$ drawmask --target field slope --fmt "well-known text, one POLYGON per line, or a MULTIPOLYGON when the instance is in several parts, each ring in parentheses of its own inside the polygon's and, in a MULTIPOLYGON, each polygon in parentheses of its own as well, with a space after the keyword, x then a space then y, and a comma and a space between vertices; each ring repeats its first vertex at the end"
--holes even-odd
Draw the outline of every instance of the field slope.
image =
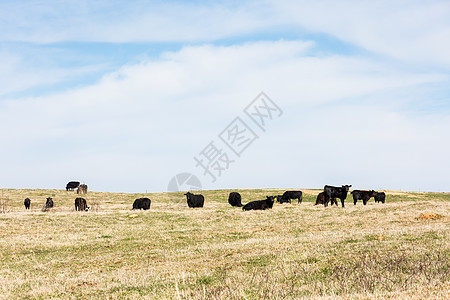
MULTIPOLYGON (((387 191, 387 203, 383 205, 370 201, 366 207, 360 202, 355 206, 348 197, 345 208, 313 206, 318 190, 303 190, 306 194, 302 204, 275 204, 273 210, 244 212, 227 204, 228 190, 203 191, 207 203, 204 208, 188 209, 183 193, 157 194, 128 194, 89 192, 85 197, 92 210, 88 212, 74 212, 76 193, 59 190, 12 190, 2 189, 0 194, 0 299, 49 299, 53 298, 114 299, 253 299, 345 298, 450 299, 450 245, 449 230, 450 194, 438 193, 416 193, 387 191), (150 197, 152 202, 150 211, 131 211, 132 201, 139 197, 150 197), (46 198, 52 196, 56 206, 48 211, 41 211, 46 198), (32 201, 32 209, 26 212, 22 202, 28 196, 32 201), (427 218, 419 218, 426 213, 435 213, 427 218)), ((244 202, 261 199, 268 195, 278 195, 282 190, 240 190, 244 202)))

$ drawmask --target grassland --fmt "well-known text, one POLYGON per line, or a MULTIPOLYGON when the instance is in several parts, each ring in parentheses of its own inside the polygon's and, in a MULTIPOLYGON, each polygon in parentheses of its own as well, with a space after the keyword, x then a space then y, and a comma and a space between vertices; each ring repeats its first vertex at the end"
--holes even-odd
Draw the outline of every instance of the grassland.
MULTIPOLYGON (((89 192, 85 199, 93 209, 88 212, 74 212, 75 193, 58 190, 12 190, 2 189, 0 193, 4 213, 0 213, 0 299, 297 299, 301 298, 344 299, 392 298, 397 299, 450 299, 450 259, 449 222, 450 194, 428 193, 387 192, 387 204, 375 204, 372 199, 367 206, 346 201, 346 208, 313 206, 318 191, 306 190, 303 204, 275 204, 273 210, 244 212, 227 204, 227 190, 204 191, 206 203, 204 208, 188 209, 183 193, 159 194, 122 194, 89 192), (150 211, 130 211, 133 200, 142 196, 151 197, 152 203, 150 211), (41 210, 47 196, 52 196, 56 206, 46 213, 41 210), (32 199, 32 209, 26 212, 22 202, 26 196, 32 199), (438 214, 438 219, 419 219, 421 215, 429 212, 438 214)), ((261 199, 266 195, 278 195, 282 190, 240 190, 244 202, 261 199)))

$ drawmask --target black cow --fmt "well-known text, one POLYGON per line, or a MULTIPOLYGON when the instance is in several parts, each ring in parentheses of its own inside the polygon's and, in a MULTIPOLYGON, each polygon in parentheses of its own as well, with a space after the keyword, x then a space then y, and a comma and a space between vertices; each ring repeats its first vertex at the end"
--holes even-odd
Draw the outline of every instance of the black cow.
MULTIPOLYGON (((325 194, 324 192, 320 192, 317 196, 315 205, 323 205, 325 201, 325 194)), ((331 198, 330 201, 331 202, 331 206, 334 204, 338 205, 337 202, 336 198, 331 198)))
POLYGON ((288 191, 284 192, 280 199, 278 195, 277 197, 277 201, 281 203, 287 203, 287 202, 291 203, 291 199, 298 199, 298 203, 302 203, 302 191, 288 191))
POLYGON ((30 209, 31 200, 28 198, 27 197, 24 201, 24 205, 26 209, 30 209))
POLYGON ((77 189, 77 194, 87 194, 88 186, 85 184, 80 184, 77 189))
POLYGON ((244 205, 242 209, 245 211, 250 210, 261 210, 270 209, 273 207, 274 201, 274 197, 272 196, 267 196, 265 200, 261 200, 255 201, 250 202, 245 205, 244 205))
POLYGON ((53 208, 54 204, 52 198, 50 197, 49 196, 46 200, 45 208, 47 209, 49 208, 53 208))
POLYGON ((365 206, 370 199, 370 198, 375 196, 376 192, 373 190, 369 191, 361 190, 354 190, 350 193, 353 195, 354 204, 355 206, 358 200, 362 200, 365 206))
POLYGON ((88 211, 89 207, 88 207, 85 199, 83 198, 76 198, 75 201, 75 210, 78 211, 88 211))
POLYGON ((384 205, 386 196, 385 192, 375 192, 375 194, 374 199, 376 203, 379 202, 383 203, 384 205))
POLYGON ((200 194, 199 195, 195 195, 189 192, 185 194, 184 194, 187 198, 187 203, 190 208, 201 207, 203 207, 204 203, 204 196, 200 194))
POLYGON ((135 200, 133 204, 133 209, 139 209, 146 210, 150 209, 151 201, 149 198, 139 198, 135 200))
POLYGON ((337 187, 325 185, 324 188, 325 199, 324 200, 324 206, 327 207, 330 200, 330 199, 335 198, 339 198, 341 201, 342 207, 344 207, 344 200, 346 199, 348 191, 351 186, 352 185, 344 185, 341 187, 337 187))
POLYGON ((71 181, 67 183, 66 187, 66 191, 73 190, 77 188, 80 184, 80 182, 75 181, 71 181))
POLYGON ((284 197, 282 195, 278 195, 273 198, 277 200, 275 201, 281 204, 286 203, 291 203, 291 200, 289 199, 282 198, 284 197))
POLYGON ((231 206, 240 207, 244 206, 243 205, 241 202, 241 195, 237 192, 231 192, 229 195, 228 201, 231 206))

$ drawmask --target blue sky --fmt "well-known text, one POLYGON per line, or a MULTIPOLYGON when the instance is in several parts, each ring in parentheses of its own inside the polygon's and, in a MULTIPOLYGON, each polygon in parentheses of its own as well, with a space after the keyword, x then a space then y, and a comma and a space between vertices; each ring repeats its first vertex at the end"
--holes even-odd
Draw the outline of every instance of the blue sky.
POLYGON ((0 188, 62 188, 68 180, 77 179, 86 182, 93 191, 164 192, 171 178, 181 172, 192 173, 199 178, 204 189, 261 188, 321 188, 325 184, 352 184, 354 188, 432 191, 450 191, 449 159, 450 97, 450 2, 440 1, 229 1, 34 1, 0 1, 0 126, 3 146, 0 150, 0 188), (251 127, 259 137, 238 158, 220 141, 219 134, 238 116, 249 126, 256 126, 242 110, 263 91, 282 109, 283 114, 269 122, 265 131, 251 127), (211 141, 234 160, 213 182, 194 161, 211 141))

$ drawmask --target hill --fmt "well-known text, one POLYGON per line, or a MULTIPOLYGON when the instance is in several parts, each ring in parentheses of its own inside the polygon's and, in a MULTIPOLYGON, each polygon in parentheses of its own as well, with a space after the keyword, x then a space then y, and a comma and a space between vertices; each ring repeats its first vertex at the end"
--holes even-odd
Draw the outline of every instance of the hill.
MULTIPOLYGON (((449 228, 450 194, 438 193, 420 193, 387 191, 387 203, 383 205, 372 201, 365 207, 360 201, 355 206, 348 196, 345 208, 313 206, 318 190, 304 190, 303 204, 275 204, 273 210, 245 212, 227 204, 228 190, 203 191, 206 201, 204 209, 188 209, 183 193, 128 194, 89 192, 85 197, 92 210, 88 212, 74 212, 76 193, 59 190, 4 190, 0 191, 0 205, 6 213, 0 213, 0 265, 1 299, 40 298, 86 298, 99 299, 136 298, 206 299, 353 298, 449 298, 450 276, 449 265, 450 249, 449 228), (134 198, 149 197, 152 201, 150 211, 130 211, 134 198), (56 206, 48 212, 40 211, 47 197, 53 197, 56 206), (26 196, 32 199, 31 210, 26 212, 22 203, 26 196), (435 213, 435 218, 420 218, 424 213, 435 213)), ((280 193, 285 190, 262 189, 258 190, 240 190, 244 203, 280 193)))

